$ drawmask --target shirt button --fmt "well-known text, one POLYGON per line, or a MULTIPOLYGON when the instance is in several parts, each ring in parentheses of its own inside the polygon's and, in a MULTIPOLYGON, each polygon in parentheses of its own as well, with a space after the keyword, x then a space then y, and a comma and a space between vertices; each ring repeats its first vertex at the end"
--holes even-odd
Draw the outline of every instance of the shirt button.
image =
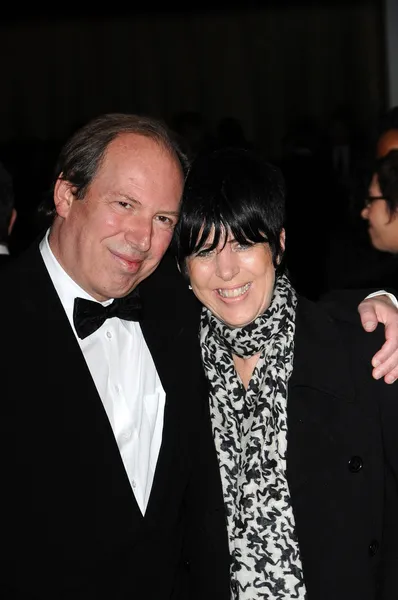
POLYGON ((136 484, 135 480, 132 480, 132 484, 131 484, 134 489, 136 488, 136 484))
POLYGON ((132 433, 131 428, 130 430, 126 430, 122 433, 121 437, 121 441, 123 442, 127 442, 131 439, 132 435, 132 433))
POLYGON ((110 339, 112 338, 112 333, 109 331, 107 331, 106 334, 107 338, 110 339))
POLYGON ((348 463, 349 471, 352 473, 358 473, 363 467, 363 461, 361 457, 357 456, 352 456, 348 463))

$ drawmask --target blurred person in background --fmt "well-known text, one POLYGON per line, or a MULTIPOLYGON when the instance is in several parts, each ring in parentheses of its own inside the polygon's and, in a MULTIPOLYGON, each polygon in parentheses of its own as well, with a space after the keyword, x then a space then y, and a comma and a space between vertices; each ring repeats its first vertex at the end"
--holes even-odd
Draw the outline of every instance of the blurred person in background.
POLYGON ((0 163, 0 267, 7 263, 11 257, 10 244, 10 239, 17 216, 17 212, 15 206, 15 202, 13 184, 12 178, 10 174, 2 163, 0 163))
POLYGON ((368 221, 368 230, 371 242, 376 249, 394 254, 398 254, 398 148, 390 151, 378 159, 375 170, 369 188, 369 193, 365 201, 365 206, 362 210, 361 214, 362 218, 368 221))

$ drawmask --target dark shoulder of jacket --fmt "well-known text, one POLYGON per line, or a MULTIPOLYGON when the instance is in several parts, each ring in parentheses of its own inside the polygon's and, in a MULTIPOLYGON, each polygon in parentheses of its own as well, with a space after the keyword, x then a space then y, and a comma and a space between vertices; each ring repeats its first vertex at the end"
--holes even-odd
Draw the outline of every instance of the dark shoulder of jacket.
POLYGON ((300 296, 298 308, 300 316, 301 327, 312 329, 322 328, 323 324, 328 323, 328 328, 333 332, 333 336, 340 337, 346 349, 359 359, 362 357, 368 363, 371 370, 371 359, 376 352, 381 348, 385 341, 385 333, 383 324, 379 324, 374 332, 366 332, 362 325, 357 309, 357 305, 353 303, 345 305, 338 302, 331 303, 322 301, 314 302, 300 296))
MULTIPOLYGON (((362 288, 360 289, 339 289, 329 291, 321 296, 317 303, 326 309, 331 316, 335 315, 338 319, 350 322, 355 322, 359 319, 358 312, 358 306, 369 294, 381 290, 381 288, 362 288)), ((393 288, 386 286, 384 290, 398 297, 398 291, 393 288)))

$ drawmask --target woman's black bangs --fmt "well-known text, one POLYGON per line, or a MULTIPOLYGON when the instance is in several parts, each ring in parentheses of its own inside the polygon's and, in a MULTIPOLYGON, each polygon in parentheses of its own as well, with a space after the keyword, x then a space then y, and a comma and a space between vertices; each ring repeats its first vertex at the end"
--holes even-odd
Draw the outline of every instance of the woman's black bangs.
POLYGON ((233 235, 239 244, 262 243, 268 242, 268 236, 264 229, 264 225, 262 215, 259 215, 255 204, 247 204, 245 211, 242 211, 239 206, 236 212, 232 206, 231 209, 231 219, 228 220, 230 224, 229 228, 233 235))
POLYGON ((257 197, 248 190, 246 186, 242 189, 238 189, 229 182, 227 186, 225 180, 218 195, 213 194, 210 201, 208 196, 201 196, 198 203, 201 207, 193 210, 190 216, 185 218, 184 229, 187 225, 189 232, 188 242, 189 252, 187 256, 198 252, 203 249, 210 235, 214 234, 214 238, 208 249, 213 251, 219 244, 221 239, 225 244, 227 240, 226 233, 230 232, 239 244, 267 243, 269 238, 268 228, 264 228, 264 216, 259 209, 257 197), (240 201, 242 197, 247 199, 243 203, 240 201))
POLYGON ((258 230, 246 225, 245 227, 237 227, 231 228, 231 231, 235 240, 242 245, 249 244, 264 243, 268 243, 268 238, 266 234, 258 230))
POLYGON ((210 235, 214 232, 212 244, 207 249, 211 251, 218 247, 220 240, 225 244, 227 241, 228 233, 231 232, 235 240, 242 245, 268 242, 268 236, 262 231, 252 224, 245 221, 244 223, 235 222, 229 225, 229 220, 222 217, 214 221, 210 217, 205 219, 200 229, 196 227, 191 229, 190 246, 190 253, 196 253, 201 250, 206 243, 210 235))
POLYGON ((210 235, 214 230, 214 237, 212 243, 208 248, 210 250, 214 250, 218 245, 220 240, 224 234, 225 228, 222 222, 218 219, 213 221, 211 216, 210 218, 205 217, 200 228, 195 228, 195 231, 191 231, 191 241, 192 253, 195 253, 201 250, 206 243, 210 235))

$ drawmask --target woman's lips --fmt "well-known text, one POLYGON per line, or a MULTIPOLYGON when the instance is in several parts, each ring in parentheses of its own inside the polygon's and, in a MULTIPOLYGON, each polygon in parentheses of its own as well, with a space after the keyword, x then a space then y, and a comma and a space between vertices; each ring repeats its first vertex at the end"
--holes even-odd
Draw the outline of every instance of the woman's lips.
POLYGON ((242 297, 247 293, 251 286, 251 282, 246 284, 238 287, 230 288, 219 288, 216 290, 219 296, 224 299, 238 299, 242 297))

